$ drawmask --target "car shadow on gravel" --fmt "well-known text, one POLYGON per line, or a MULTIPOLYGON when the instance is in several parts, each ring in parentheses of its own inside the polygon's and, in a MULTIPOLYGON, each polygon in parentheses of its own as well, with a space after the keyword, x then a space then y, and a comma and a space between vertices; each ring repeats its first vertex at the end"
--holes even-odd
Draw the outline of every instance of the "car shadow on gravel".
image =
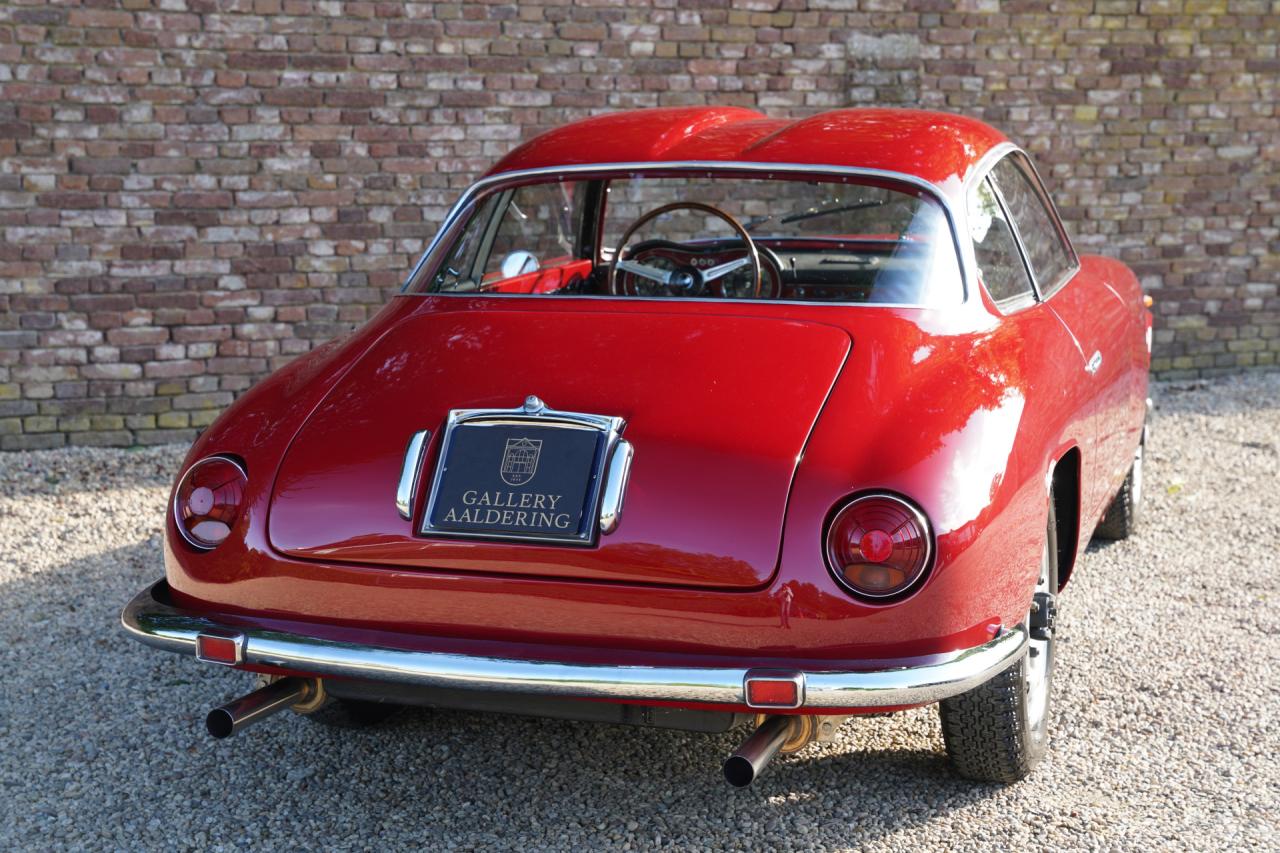
POLYGON ((756 841, 835 819, 858 825, 874 838, 982 800, 998 789, 973 786, 951 777, 940 749, 893 748, 894 742, 927 742, 920 717, 903 725, 891 719, 852 720, 856 735, 843 745, 811 747, 797 756, 781 756, 751 789, 733 790, 724 783, 719 765, 750 730, 712 736, 660 730, 412 708, 388 724, 361 731, 334 730, 285 712, 225 741, 213 741, 203 729, 206 710, 250 689, 247 676, 139 645, 123 635, 118 612, 131 596, 162 573, 158 535, 148 540, 72 561, 0 586, 5 683, 0 698, 0 782, 26 802, 12 829, 23 835, 54 832, 141 847, 166 847, 198 826, 208 844, 293 843, 304 820, 307 836, 336 842, 365 822, 409 828, 409 839, 503 845, 504 839, 540 837, 544 844, 560 845, 563 837, 615 831, 646 846, 658 838, 690 844, 707 837, 729 838, 748 821, 756 841), (263 815, 291 815, 278 832, 263 815))
MULTIPOLYGON (((685 824, 709 823, 720 838, 730 837, 745 815, 759 823, 837 819, 875 830, 870 836, 893 833, 971 805, 1003 790, 999 786, 976 785, 953 776, 941 751, 913 748, 811 747, 795 755, 778 757, 752 787, 734 790, 723 781, 720 763, 751 730, 744 726, 724 735, 703 735, 653 729, 415 708, 389 723, 360 733, 329 731, 322 736, 340 750, 351 748, 353 735, 367 749, 400 753, 404 743, 432 742, 436 766, 408 781, 389 767, 381 784, 400 785, 402 794, 426 800, 439 793, 441 782, 448 780, 450 796, 464 802, 483 802, 498 784, 509 801, 522 803, 521 819, 535 822, 559 814, 608 814, 613 819, 643 825, 658 810, 668 828, 685 824)), ((363 794, 365 808, 378 809, 385 804, 379 783, 363 794)), ((850 720, 848 727, 892 726, 890 719, 850 720)))

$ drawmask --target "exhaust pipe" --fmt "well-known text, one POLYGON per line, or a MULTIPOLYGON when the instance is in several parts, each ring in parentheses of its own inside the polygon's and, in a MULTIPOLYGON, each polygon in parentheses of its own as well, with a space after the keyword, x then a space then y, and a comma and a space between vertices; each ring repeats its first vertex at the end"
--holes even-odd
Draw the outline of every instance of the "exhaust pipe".
POLYGON ((764 720, 760 725, 723 764, 723 771, 727 782, 732 786, 741 788, 750 785, 776 755, 787 739, 792 723, 791 718, 785 715, 773 715, 764 720))
POLYGON ((285 677, 210 711, 206 718, 206 726, 209 734, 218 739, 225 738, 284 709, 305 701, 314 694, 313 680, 294 677, 285 677))

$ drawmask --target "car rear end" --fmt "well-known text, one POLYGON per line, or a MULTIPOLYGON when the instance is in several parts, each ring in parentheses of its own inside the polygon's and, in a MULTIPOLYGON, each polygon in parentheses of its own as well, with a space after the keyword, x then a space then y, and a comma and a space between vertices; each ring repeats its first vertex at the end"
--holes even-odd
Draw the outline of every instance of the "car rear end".
MULTIPOLYGON (((720 281, 716 298, 679 298, 665 272, 627 292, 584 294, 614 277, 530 274, 526 262, 490 266, 466 240, 469 221, 452 222, 447 242, 414 275, 425 289, 402 296, 356 335, 292 365, 246 394, 196 442, 175 487, 165 545, 166 579, 139 594, 124 612, 124 627, 145 643, 258 674, 270 684, 210 716, 210 731, 227 734, 282 707, 314 711, 335 700, 449 706, 720 731, 756 714, 794 719, 759 731, 742 758, 752 768, 787 743, 819 736, 823 720, 926 704, 969 690, 1011 665, 1026 649, 1025 604, 1038 547, 1023 518, 1043 502, 1042 470, 1012 442, 1027 403, 999 374, 1013 344, 992 335, 978 300, 966 300, 946 206, 920 188, 875 178, 862 201, 845 197, 823 202, 846 223, 814 254, 811 235, 768 236, 772 290, 720 281), (900 234, 847 224, 847 213, 885 208, 886 192, 903 195, 900 234), (851 305, 839 282, 854 282, 866 305, 851 305), (923 270, 928 282, 903 281, 903 271, 923 270)), ((577 233, 562 260, 594 270, 617 259, 584 214, 555 229, 554 243, 577 233)), ((684 255, 718 259, 725 243, 682 235, 684 255)), ((650 244, 643 262, 660 271, 686 256, 650 244)), ((555 195, 544 218, 495 185, 525 221, 555 221, 555 195)), ((467 214, 508 222, 507 210, 472 199, 467 214)))

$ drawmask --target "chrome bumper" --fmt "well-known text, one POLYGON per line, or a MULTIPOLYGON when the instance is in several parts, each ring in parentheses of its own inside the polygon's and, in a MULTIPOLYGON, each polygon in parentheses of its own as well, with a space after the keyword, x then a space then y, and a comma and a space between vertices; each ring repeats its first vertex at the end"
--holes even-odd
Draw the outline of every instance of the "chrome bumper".
POLYGON ((929 704, 977 687, 1017 661, 1027 650, 1027 633, 1020 625, 982 645, 954 653, 930 664, 852 671, 780 671, 775 668, 760 669, 560 663, 408 650, 335 641, 297 634, 221 624, 208 616, 181 610, 157 599, 155 592, 165 584, 162 580, 139 593, 122 612, 122 627, 138 641, 160 649, 195 655, 199 634, 236 638, 241 663, 279 668, 300 674, 403 683, 425 687, 625 701, 747 705, 744 682, 749 677, 796 675, 801 681, 801 709, 866 708, 929 704))

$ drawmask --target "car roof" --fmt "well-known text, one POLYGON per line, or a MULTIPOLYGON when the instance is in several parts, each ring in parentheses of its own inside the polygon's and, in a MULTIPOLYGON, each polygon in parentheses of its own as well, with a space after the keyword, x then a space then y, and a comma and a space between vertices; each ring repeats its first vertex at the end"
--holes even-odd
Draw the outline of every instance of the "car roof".
POLYGON ((967 173, 993 148, 1008 141, 1003 134, 981 121, 949 113, 893 108, 862 108, 831 111, 796 120, 771 119, 758 112, 738 107, 671 107, 611 113, 580 120, 546 132, 522 144, 499 161, 488 174, 586 164, 692 162, 783 163, 873 169, 907 174, 932 184, 956 198, 967 173))

